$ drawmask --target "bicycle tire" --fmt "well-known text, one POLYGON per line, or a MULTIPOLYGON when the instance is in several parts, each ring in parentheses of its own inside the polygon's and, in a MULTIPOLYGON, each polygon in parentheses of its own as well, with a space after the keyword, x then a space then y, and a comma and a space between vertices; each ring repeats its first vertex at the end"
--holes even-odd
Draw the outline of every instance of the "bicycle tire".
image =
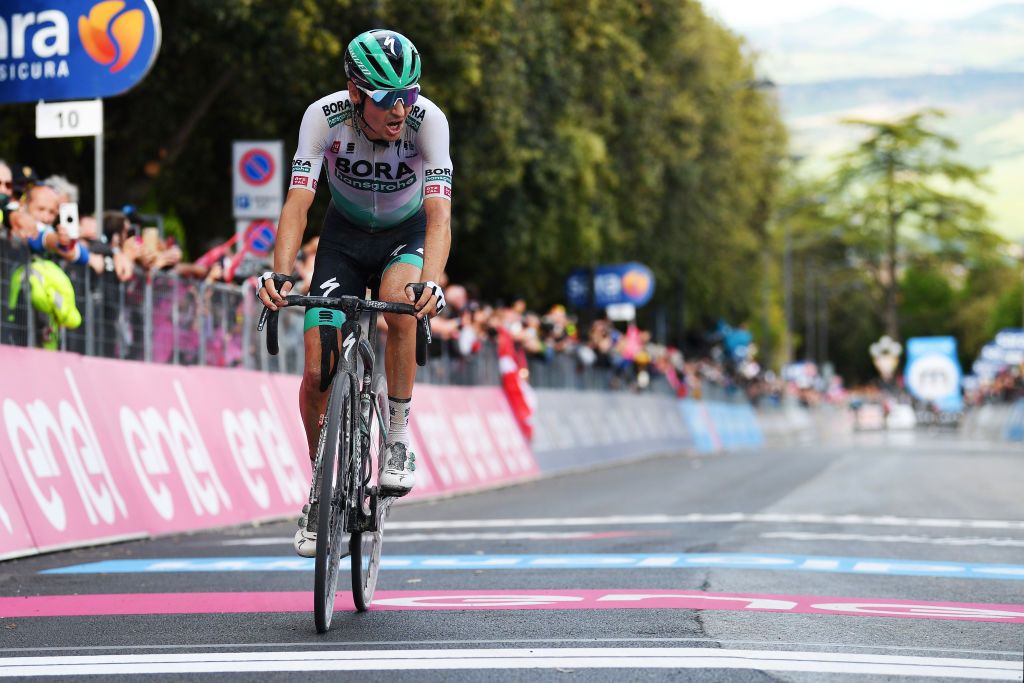
MULTIPOLYGON (((378 498, 375 505, 371 505, 371 509, 375 510, 375 531, 352 532, 349 546, 351 562, 352 588, 356 609, 361 612, 367 611, 372 601, 379 572, 383 531, 383 520, 388 507, 378 498)), ((362 457, 377 467, 377 484, 379 488, 380 473, 383 463, 388 411, 386 381, 384 375, 376 375, 371 385, 371 391, 374 399, 371 405, 370 416, 369 442, 362 450, 362 457)))
POLYGON ((317 458, 321 464, 320 477, 317 544, 314 569, 314 614, 317 633, 324 633, 329 629, 332 620, 341 552, 341 537, 344 524, 344 510, 343 491, 339 490, 342 475, 347 469, 351 436, 352 395, 350 378, 347 373, 339 371, 332 382, 331 392, 319 441, 317 458))

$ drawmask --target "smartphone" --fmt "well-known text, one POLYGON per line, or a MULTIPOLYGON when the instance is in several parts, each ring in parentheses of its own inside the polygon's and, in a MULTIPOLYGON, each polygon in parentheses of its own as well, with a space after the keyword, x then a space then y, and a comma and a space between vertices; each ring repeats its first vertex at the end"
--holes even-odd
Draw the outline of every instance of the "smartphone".
POLYGON ((142 239, 144 249, 151 251, 159 251, 159 228, 155 227, 146 227, 142 229, 142 239))
POLYGON ((77 240, 80 236, 80 230, 78 204, 73 202, 59 204, 59 217, 60 225, 71 240, 77 240))

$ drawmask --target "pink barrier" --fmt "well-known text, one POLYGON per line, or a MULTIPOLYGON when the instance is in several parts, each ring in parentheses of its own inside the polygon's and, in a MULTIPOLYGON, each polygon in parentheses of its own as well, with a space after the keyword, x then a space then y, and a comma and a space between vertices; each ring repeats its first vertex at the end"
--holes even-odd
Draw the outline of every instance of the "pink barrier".
MULTIPOLYGON (((0 559, 43 550, 297 515, 308 494, 310 471, 306 443, 297 410, 299 378, 236 370, 189 368, 100 359, 2 346, 0 350, 0 393, 6 437, 0 436, 0 559)), ((483 488, 537 476, 538 467, 500 389, 422 386, 416 388, 412 425, 412 448, 417 454, 417 484, 409 500, 483 488)))
POLYGON ((413 416, 413 430, 422 446, 421 452, 432 467, 441 490, 445 492, 467 491, 529 478, 538 474, 537 464, 515 421, 504 395, 498 387, 442 387, 423 385, 416 387, 413 416))
POLYGON ((28 527, 22 514, 4 467, 0 462, 0 560, 7 559, 35 552, 35 545, 28 527))

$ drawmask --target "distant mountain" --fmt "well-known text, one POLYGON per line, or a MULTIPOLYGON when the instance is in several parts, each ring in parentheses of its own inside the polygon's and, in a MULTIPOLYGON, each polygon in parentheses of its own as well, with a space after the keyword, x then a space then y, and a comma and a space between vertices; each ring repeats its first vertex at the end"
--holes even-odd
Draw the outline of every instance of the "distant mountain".
POLYGON ((782 85, 779 90, 779 97, 785 119, 791 131, 793 151, 807 157, 806 163, 823 171, 830 167, 836 155, 851 148, 864 130, 840 124, 843 119, 892 120, 927 107, 942 109, 948 118, 933 120, 930 125, 955 138, 961 145, 955 157, 965 162, 989 169, 985 181, 992 191, 979 197, 992 211, 994 229, 1014 240, 1024 239, 1024 194, 1018 189, 1024 185, 1024 72, 994 72, 974 71, 950 75, 925 75, 895 78, 862 78, 782 85))
POLYGON ((846 8, 838 8, 809 19, 749 30, 745 34, 760 56, 763 69, 779 82, 794 83, 842 78, 903 76, 919 73, 952 73, 968 69, 1003 71, 1024 69, 1024 3, 1013 3, 994 7, 964 19, 936 22, 886 20, 865 12, 846 8))
POLYGON ((862 131, 839 124, 842 119, 892 120, 929 106, 944 110, 949 116, 932 124, 961 142, 958 159, 990 169, 985 181, 992 191, 980 197, 992 210, 994 228, 1015 241, 1024 237, 1024 148, 1024 1, 997 6, 961 19, 937 22, 888 20, 860 11, 841 8, 804 20, 744 32, 759 59, 763 74, 779 84, 779 100, 791 132, 794 151, 809 158, 806 163, 824 170, 830 167, 835 155, 850 148, 862 131))

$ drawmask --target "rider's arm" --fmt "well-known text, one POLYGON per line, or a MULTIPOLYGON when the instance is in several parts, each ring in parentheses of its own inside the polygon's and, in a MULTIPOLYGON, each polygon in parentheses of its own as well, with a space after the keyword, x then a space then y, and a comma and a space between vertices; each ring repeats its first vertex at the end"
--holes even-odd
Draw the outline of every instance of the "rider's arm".
MULTIPOLYGON (((274 272, 289 275, 293 272, 297 256, 307 224, 309 209, 314 199, 330 129, 321 105, 325 98, 308 106, 301 123, 297 148, 293 160, 288 193, 280 215, 274 253, 274 272)), ((265 280, 259 296, 264 303, 283 303, 282 295, 287 293, 292 287, 291 282, 282 285, 280 294, 272 280, 265 280)), ((276 306, 270 305, 271 310, 277 310, 276 306)))
MULTIPOLYGON (((424 157, 425 179, 424 183, 426 227, 422 281, 439 281, 444 271, 449 254, 451 239, 452 164, 449 147, 449 129, 447 120, 442 111, 435 107, 425 119, 419 133, 424 157)), ((433 316, 436 302, 430 302, 430 293, 426 290, 418 303, 433 316)))
POLYGON ((438 282, 445 268, 449 254, 451 238, 450 222, 451 218, 451 202, 446 200, 437 198, 430 198, 425 200, 424 206, 426 211, 426 233, 424 247, 424 259, 422 275, 422 280, 438 282))

